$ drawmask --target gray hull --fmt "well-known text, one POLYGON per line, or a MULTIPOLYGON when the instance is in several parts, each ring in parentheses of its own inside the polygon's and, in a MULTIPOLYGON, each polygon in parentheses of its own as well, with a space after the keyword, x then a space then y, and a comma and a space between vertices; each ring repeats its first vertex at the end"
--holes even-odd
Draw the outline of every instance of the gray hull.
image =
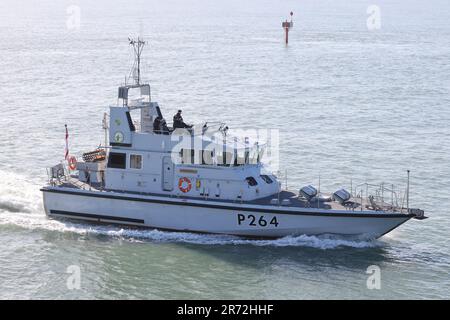
POLYGON ((273 206, 252 205, 228 202, 221 202, 210 200, 198 200, 108 192, 90 191, 56 187, 47 187, 42 189, 44 198, 45 211, 49 217, 64 217, 104 223, 113 223, 177 231, 197 232, 234 235, 240 236, 276 238, 291 235, 317 235, 322 234, 355 235, 363 235, 370 238, 377 238, 389 232, 414 216, 406 214, 390 214, 381 212, 365 211, 345 211, 273 206))

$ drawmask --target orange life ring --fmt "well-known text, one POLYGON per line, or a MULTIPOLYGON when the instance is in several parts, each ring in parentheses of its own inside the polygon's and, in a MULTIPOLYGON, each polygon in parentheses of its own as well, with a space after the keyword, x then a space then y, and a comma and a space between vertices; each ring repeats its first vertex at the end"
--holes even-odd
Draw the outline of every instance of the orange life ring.
POLYGON ((183 177, 179 179, 179 181, 178 186, 181 192, 186 193, 190 191, 192 187, 191 181, 186 177, 183 177))
POLYGON ((68 165, 69 169, 73 171, 74 170, 76 170, 76 167, 77 161, 75 156, 71 156, 68 161, 68 165))

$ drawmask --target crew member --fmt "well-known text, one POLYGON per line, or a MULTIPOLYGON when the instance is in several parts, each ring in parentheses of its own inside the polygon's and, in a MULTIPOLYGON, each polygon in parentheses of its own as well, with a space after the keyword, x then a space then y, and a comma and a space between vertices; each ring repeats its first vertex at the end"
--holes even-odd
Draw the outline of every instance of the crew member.
POLYGON ((157 134, 160 134, 161 132, 161 120, 163 120, 161 116, 158 115, 155 119, 153 125, 153 132, 157 134))
POLYGON ((174 129, 179 128, 190 128, 193 126, 191 125, 187 125, 184 121, 181 114, 182 112, 182 110, 178 110, 178 112, 174 115, 173 120, 173 127, 174 129))
POLYGON ((164 118, 163 117, 160 121, 160 132, 163 134, 168 135, 170 133, 170 129, 168 127, 166 122, 164 118))

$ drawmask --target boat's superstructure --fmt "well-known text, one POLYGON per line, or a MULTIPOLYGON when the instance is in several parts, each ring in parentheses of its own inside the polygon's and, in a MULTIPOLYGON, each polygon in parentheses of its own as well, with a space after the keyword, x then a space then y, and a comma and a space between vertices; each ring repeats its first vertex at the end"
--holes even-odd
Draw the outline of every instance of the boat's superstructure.
POLYGON ((137 64, 137 76, 134 84, 119 87, 117 105, 110 107, 109 119, 104 119, 105 145, 92 152, 85 153, 82 161, 69 160, 69 169, 62 163, 51 168, 49 184, 43 188, 45 210, 49 216, 75 218, 101 222, 126 224, 173 230, 218 233, 258 237, 277 237, 300 234, 335 234, 381 236, 413 217, 424 218, 422 210, 409 208, 409 189, 406 207, 398 202, 399 197, 392 189, 390 202, 381 195, 387 190, 384 186, 372 197, 367 192, 356 194, 342 189, 329 196, 322 194, 312 186, 306 186, 296 193, 281 190, 281 184, 275 175, 267 172, 263 163, 265 145, 257 142, 252 144, 248 140, 230 136, 226 125, 222 123, 205 123, 197 126, 177 125, 173 128, 167 127, 159 104, 151 100, 150 85, 140 83, 140 55, 144 42, 130 40, 135 49, 137 64))

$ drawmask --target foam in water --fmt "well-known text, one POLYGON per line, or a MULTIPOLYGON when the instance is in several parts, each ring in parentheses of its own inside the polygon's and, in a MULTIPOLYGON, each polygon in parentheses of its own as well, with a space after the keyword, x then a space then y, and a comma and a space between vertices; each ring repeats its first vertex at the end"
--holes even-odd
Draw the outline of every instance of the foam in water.
POLYGON ((10 212, 14 213, 21 212, 29 213, 33 211, 43 210, 42 202, 39 188, 40 186, 32 183, 24 176, 14 173, 0 170, 0 212, 10 212))
POLYGON ((113 226, 108 226, 49 219, 45 215, 42 203, 42 196, 39 190, 40 186, 30 182, 23 176, 13 173, 0 171, 0 225, 10 224, 29 229, 40 229, 57 232, 69 232, 86 235, 101 235, 133 241, 183 242, 204 245, 246 245, 283 247, 292 246, 303 246, 324 249, 334 249, 340 247, 364 248, 380 246, 382 242, 357 239, 340 238, 331 235, 315 236, 290 236, 274 240, 252 240, 226 235, 211 235, 182 232, 171 232, 146 229, 124 228, 113 226))

